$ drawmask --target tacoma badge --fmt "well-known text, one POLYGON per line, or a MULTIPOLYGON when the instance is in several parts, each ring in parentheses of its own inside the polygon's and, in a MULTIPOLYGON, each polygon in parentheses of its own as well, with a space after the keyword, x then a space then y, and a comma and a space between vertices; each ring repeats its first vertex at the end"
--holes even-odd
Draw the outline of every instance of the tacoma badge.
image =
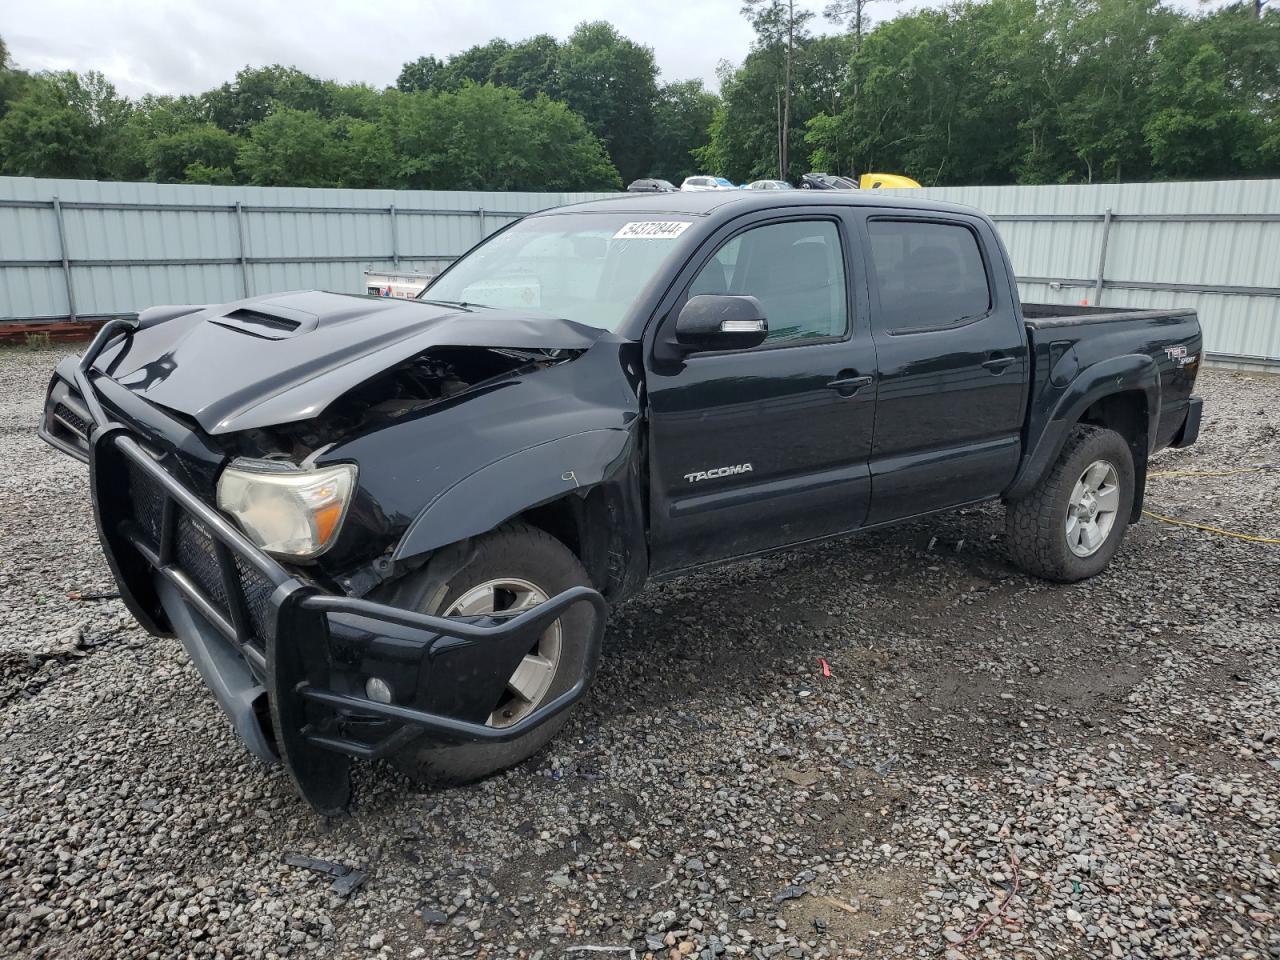
POLYGON ((729 466, 719 467, 704 471, 700 471, 684 474, 685 478, 689 484, 711 479, 752 472, 752 463, 745 463, 729 466))

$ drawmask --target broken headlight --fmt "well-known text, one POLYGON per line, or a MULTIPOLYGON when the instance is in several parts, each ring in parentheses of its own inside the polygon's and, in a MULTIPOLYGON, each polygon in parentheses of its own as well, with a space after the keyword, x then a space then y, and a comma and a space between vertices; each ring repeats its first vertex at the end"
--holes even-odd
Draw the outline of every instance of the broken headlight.
POLYGON ((320 555, 336 540, 355 486, 357 468, 349 463, 309 470, 276 461, 235 459, 223 472, 217 484, 217 506, 232 517, 251 540, 268 553, 293 559, 310 559, 320 555))

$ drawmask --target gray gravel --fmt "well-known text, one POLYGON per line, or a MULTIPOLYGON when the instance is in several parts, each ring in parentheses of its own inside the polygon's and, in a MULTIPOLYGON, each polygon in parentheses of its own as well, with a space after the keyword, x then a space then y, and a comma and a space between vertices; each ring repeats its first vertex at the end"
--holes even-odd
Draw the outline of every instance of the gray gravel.
MULTIPOLYGON (((1147 521, 1132 530, 1122 555, 1103 576, 1068 589, 1033 581, 1011 569, 1000 548, 1001 510, 992 507, 671 582, 616 610, 597 688, 550 749, 517 769, 470 788, 424 793, 385 768, 360 768, 356 816, 324 823, 300 803, 284 777, 241 751, 176 641, 152 639, 134 626, 118 600, 69 600, 113 589, 93 535, 84 468, 44 447, 33 432, 45 381, 60 352, 0 351, 0 883, 0 955, 34 957, 579 957, 908 957, 1280 957, 1280 549, 1147 521), (346 900, 331 894, 329 878, 281 862, 291 852, 367 869, 368 883, 346 900)), ((1160 513, 1277 537, 1280 520, 1280 380, 1207 372, 1205 435, 1193 449, 1160 456, 1153 470, 1221 471, 1264 464, 1272 470, 1224 477, 1155 477, 1147 506, 1160 513)))

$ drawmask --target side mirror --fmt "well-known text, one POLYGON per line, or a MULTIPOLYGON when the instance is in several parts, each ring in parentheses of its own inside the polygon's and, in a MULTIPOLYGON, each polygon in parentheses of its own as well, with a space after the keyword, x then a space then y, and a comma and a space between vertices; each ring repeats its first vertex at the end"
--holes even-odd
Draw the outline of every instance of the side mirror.
POLYGON ((749 349, 762 343, 768 335, 768 325, 762 305, 755 297, 730 295, 698 295, 690 298, 676 319, 675 334, 676 342, 688 351, 749 349))

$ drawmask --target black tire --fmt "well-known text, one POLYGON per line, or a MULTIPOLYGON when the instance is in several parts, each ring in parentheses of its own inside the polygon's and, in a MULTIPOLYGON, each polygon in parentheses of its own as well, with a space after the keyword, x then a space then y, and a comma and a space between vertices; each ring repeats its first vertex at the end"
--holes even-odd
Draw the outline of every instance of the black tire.
POLYGON ((1126 440, 1116 431, 1089 425, 1077 425, 1072 431, 1057 460, 1027 497, 1008 503, 1006 527, 1009 554, 1016 565, 1035 576, 1058 582, 1075 582, 1095 575, 1105 568, 1119 548, 1128 525, 1134 499, 1135 471, 1132 453, 1126 440), (1100 547, 1088 557, 1078 556, 1069 546, 1066 530, 1067 513, 1073 489, 1085 470, 1096 461, 1104 461, 1114 466, 1118 480, 1119 504, 1112 527, 1100 547))
MULTIPOLYGON (((397 584, 391 602, 434 615, 448 610, 465 592, 487 581, 508 577, 529 581, 550 597, 574 586, 591 585, 584 568, 570 550, 548 533, 523 523, 512 522, 476 540, 466 564, 442 587, 435 587, 425 570, 410 574, 397 584), (435 596, 422 596, 429 589, 435 596)), ((426 785, 456 785, 481 779, 525 760, 546 745, 567 721, 568 710, 516 740, 507 743, 439 745, 422 739, 391 758, 392 763, 416 781, 426 785)), ((549 689, 540 702, 546 702, 570 688, 583 673, 590 681, 597 664, 587 653, 592 620, 589 606, 577 603, 561 617, 561 648, 559 664, 549 689)))

